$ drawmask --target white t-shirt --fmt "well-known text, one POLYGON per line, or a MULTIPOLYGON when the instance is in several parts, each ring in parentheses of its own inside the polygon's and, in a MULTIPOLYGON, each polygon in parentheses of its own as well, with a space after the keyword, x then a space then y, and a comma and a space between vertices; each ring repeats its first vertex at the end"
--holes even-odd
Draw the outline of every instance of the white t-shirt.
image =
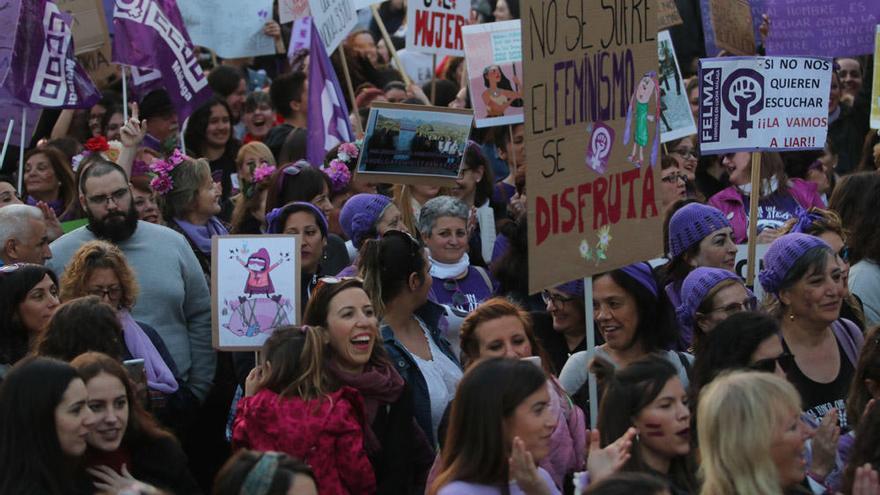
POLYGON ((448 403, 453 399, 458 383, 462 377, 462 371, 456 363, 446 356, 434 341, 424 323, 417 318, 427 340, 432 358, 431 360, 425 360, 414 353, 410 353, 424 378, 428 388, 431 411, 433 435, 436 439, 438 427, 448 403))

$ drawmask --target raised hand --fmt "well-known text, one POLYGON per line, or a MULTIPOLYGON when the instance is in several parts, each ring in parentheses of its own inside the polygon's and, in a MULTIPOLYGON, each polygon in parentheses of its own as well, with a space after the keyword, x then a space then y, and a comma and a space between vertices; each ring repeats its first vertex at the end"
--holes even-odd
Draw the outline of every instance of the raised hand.
POLYGON ((587 469, 590 474, 591 482, 595 483, 620 470, 631 457, 630 450, 632 446, 633 439, 637 433, 637 428, 630 427, 622 436, 604 448, 600 448, 600 433, 598 429, 590 430, 588 436, 587 469))

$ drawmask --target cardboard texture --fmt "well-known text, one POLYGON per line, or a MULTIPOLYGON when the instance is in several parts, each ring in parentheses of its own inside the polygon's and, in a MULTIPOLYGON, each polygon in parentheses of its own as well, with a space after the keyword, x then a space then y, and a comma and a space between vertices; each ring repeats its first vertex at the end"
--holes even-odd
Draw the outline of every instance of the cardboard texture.
POLYGON ((659 185, 659 85, 657 79, 657 12, 655 0, 620 0, 612 2, 580 2, 567 9, 555 3, 529 0, 521 4, 524 76, 526 165, 527 175, 530 292, 648 259, 662 251, 661 218, 656 190, 659 185))
POLYGON ((711 18, 715 39, 715 43, 718 48, 725 50, 734 55, 754 55, 756 51, 756 46, 750 7, 746 0, 711 0, 711 18))
POLYGON ((663 30, 674 26, 684 24, 674 0, 657 0, 658 13, 657 16, 657 30, 663 30))

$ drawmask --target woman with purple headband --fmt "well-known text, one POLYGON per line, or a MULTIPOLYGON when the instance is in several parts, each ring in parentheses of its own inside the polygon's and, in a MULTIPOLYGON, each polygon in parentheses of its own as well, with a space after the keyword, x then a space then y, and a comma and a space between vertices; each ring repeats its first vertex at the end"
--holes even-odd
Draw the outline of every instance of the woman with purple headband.
POLYGON ((665 351, 677 342, 678 336, 670 305, 655 279, 650 265, 640 262, 593 277, 593 315, 598 331, 606 342, 593 349, 579 352, 571 356, 559 376, 559 380, 563 387, 584 410, 588 410, 589 400, 587 392, 588 364, 597 356, 610 362, 617 368, 622 368, 652 353, 660 353, 675 367, 683 385, 687 388, 689 381, 688 375, 694 357, 684 352, 665 351))

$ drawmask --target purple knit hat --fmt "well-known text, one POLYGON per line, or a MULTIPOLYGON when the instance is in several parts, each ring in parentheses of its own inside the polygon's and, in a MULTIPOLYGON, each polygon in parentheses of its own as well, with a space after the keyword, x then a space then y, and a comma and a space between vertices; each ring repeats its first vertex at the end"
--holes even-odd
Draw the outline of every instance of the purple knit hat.
POLYGON ((676 316, 681 327, 692 330, 695 323, 695 314, 709 292, 720 283, 726 280, 735 280, 742 283, 740 278, 734 273, 723 269, 708 267, 697 267, 689 273, 682 284, 681 293, 681 304, 676 310, 676 316))
POLYGON ((668 252, 670 257, 674 258, 684 253, 703 239, 721 228, 730 227, 730 223, 721 211, 713 207, 698 203, 689 203, 675 212, 670 220, 668 228, 668 252))
POLYGON ((321 209, 310 203, 306 202, 295 201, 287 204, 280 208, 276 208, 269 212, 266 216, 268 227, 268 233, 277 234, 282 233, 284 226, 281 222, 281 218, 284 217, 285 221, 288 216, 294 213, 302 211, 306 211, 313 214, 324 238, 327 237, 329 228, 327 219, 321 209))
POLYGON ((391 203, 391 199, 384 195, 376 194, 361 193, 355 195, 348 199, 342 208, 339 217, 339 222, 343 231, 352 242, 355 248, 359 250, 368 235, 375 231, 375 226, 391 203))
POLYGON ((555 287, 556 290, 570 296, 577 296, 582 299, 584 295, 584 288, 583 279, 576 279, 578 280, 571 281, 564 284, 561 284, 555 287))
POLYGON ((657 299, 659 294, 659 288, 651 267, 647 262, 640 262, 622 267, 620 270, 644 287, 657 299))
POLYGON ((805 253, 814 248, 821 247, 831 250, 828 244, 818 237, 800 233, 789 233, 778 238, 770 245, 764 257, 764 267, 759 276, 759 280, 766 293, 778 294, 780 286, 790 270, 805 253))

